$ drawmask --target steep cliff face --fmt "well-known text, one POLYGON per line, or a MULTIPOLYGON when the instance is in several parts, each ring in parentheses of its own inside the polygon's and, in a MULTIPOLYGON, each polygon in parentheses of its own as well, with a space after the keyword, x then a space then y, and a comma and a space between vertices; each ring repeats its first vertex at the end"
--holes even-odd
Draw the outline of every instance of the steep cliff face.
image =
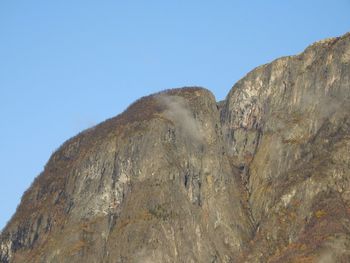
MULTIPOLYGON (((257 230, 246 258, 250 262, 261 262, 268 259, 272 262, 307 261, 322 256, 325 250, 332 250, 341 239, 342 247, 347 247, 347 257, 350 251, 349 234, 350 161, 349 120, 350 108, 350 34, 340 38, 330 39, 313 44, 298 56, 281 58, 269 64, 257 68, 236 84, 230 92, 221 113, 223 131, 228 153, 233 162, 242 169, 241 175, 249 195, 249 203, 257 230)), ((337 254, 344 254, 332 251, 336 254, 328 256, 335 262, 340 262, 337 254)))
POLYGON ((15 214, 0 236, 0 262, 264 262, 350 262, 350 34, 319 42, 309 47, 300 55, 282 58, 253 70, 233 87, 224 102, 217 104, 213 95, 207 90, 200 88, 176 89, 145 97, 131 105, 124 113, 80 134, 66 142, 53 154, 45 168, 25 194, 15 214))

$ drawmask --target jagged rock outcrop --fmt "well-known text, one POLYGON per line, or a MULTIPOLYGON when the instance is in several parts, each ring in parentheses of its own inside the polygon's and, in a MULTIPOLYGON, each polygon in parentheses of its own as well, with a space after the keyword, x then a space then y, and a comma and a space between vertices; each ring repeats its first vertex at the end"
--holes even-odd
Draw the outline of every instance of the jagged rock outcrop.
POLYGON ((282 58, 253 70, 233 87, 224 102, 216 103, 214 96, 207 90, 195 87, 171 90, 145 97, 131 105, 124 113, 80 134, 66 142, 52 156, 43 171, 24 195, 17 211, 0 236, 0 262, 214 262, 350 262, 350 33, 341 37, 314 43, 300 55, 282 58))

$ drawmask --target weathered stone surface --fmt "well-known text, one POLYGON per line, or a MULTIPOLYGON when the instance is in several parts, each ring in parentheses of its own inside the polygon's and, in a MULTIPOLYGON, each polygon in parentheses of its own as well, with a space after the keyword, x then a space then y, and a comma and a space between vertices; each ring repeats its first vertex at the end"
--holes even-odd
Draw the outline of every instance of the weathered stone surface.
POLYGON ((213 95, 207 90, 195 87, 171 90, 143 98, 131 105, 124 113, 80 134, 66 142, 51 157, 42 174, 38 176, 24 196, 15 214, 0 236, 0 262, 223 262, 350 262, 350 34, 338 38, 330 39, 313 44, 300 55, 282 58, 253 70, 232 88, 225 101, 217 104, 213 95))
MULTIPOLYGON (((350 257, 349 236, 349 201, 350 127, 350 34, 339 38, 330 39, 316 43, 309 47, 300 55, 282 58, 254 70, 236 84, 230 92, 221 113, 222 126, 228 153, 234 164, 242 167, 242 177, 249 195, 249 205, 257 231, 251 243, 251 248, 244 258, 249 262, 262 262, 270 260, 272 262, 310 262, 323 255, 324 251, 342 239, 347 248, 347 257, 350 257)), ((341 256, 336 253, 330 262, 337 262, 336 257, 341 256)))

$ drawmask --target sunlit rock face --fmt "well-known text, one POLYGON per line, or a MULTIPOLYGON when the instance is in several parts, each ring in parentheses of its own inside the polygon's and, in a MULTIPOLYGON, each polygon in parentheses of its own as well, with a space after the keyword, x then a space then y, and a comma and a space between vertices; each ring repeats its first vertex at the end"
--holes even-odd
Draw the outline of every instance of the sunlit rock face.
POLYGON ((218 103, 208 90, 197 87, 169 90, 143 98, 133 104, 122 114, 85 131, 63 144, 51 157, 44 170, 25 193, 15 214, 0 235, 0 262, 184 262, 350 262, 350 34, 322 41, 309 46, 301 55, 282 58, 255 69, 234 85, 224 102, 218 103))
MULTIPOLYGON (((236 166, 240 166, 242 170, 241 176, 248 194, 248 198, 253 220, 257 230, 244 260, 251 262, 262 262, 270 260, 272 262, 309 262, 322 255, 341 239, 344 246, 350 249, 348 232, 349 228, 350 173, 349 169, 350 159, 350 118, 350 34, 338 38, 330 39, 316 43, 309 47, 300 55, 282 58, 254 70, 236 84, 231 90, 221 111, 222 130, 229 157, 236 166)), ((331 262, 341 262, 341 253, 336 252, 331 262)))

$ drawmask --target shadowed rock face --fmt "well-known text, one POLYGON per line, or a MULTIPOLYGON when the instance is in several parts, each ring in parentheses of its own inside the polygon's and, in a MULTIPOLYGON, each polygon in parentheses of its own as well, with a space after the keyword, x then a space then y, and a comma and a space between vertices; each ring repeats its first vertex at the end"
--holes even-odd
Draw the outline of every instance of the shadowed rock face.
POLYGON ((15 214, 0 236, 0 262, 173 262, 350 262, 350 34, 338 38, 330 39, 313 44, 300 55, 282 58, 253 70, 233 87, 224 102, 217 104, 213 95, 203 88, 187 88, 171 90, 143 98, 131 105, 124 113, 80 134, 66 142, 51 157, 42 174, 38 176, 24 196, 15 214))

